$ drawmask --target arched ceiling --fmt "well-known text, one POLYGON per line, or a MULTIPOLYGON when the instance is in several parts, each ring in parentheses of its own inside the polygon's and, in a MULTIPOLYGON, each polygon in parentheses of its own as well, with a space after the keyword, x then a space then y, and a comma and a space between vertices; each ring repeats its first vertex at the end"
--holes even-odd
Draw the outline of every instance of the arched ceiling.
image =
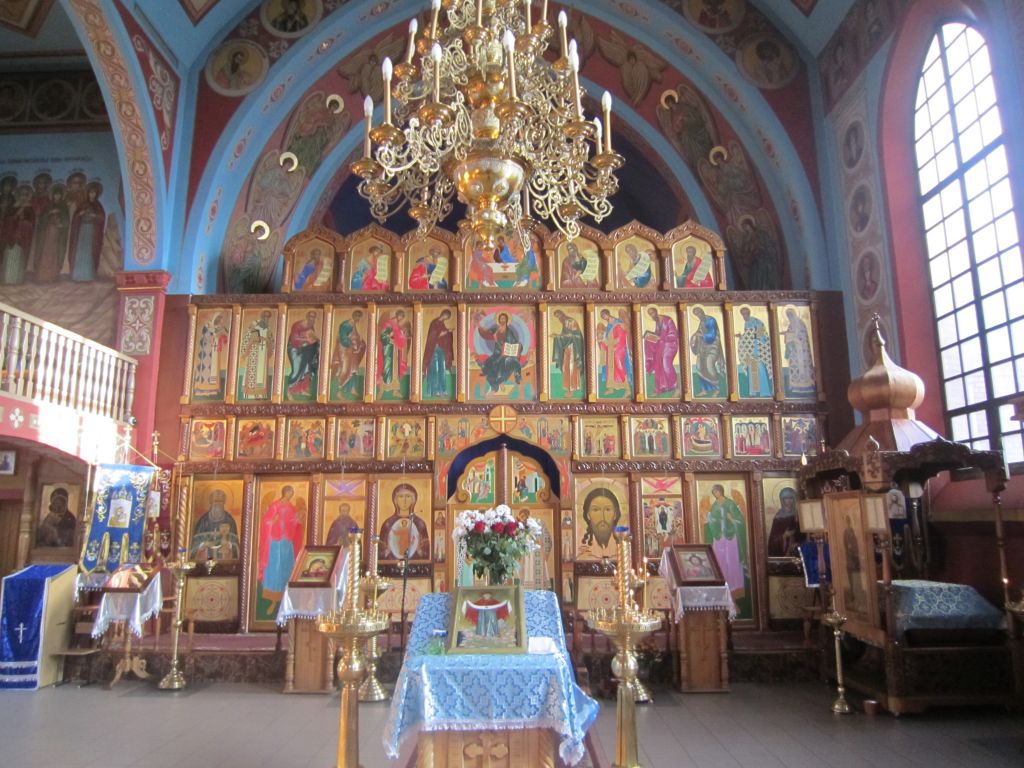
MULTIPOLYGON (((286 238, 330 212, 336 222, 355 205, 345 169, 361 134, 360 100, 367 91, 379 102, 379 59, 401 54, 406 21, 429 6, 426 0, 303 0, 311 16, 300 30, 277 29, 271 17, 277 0, 95 0, 110 22, 121 20, 116 36, 125 58, 133 60, 137 91, 154 97, 143 112, 160 193, 170 200, 161 235, 166 252, 159 264, 176 272, 175 291, 214 290, 222 261, 259 259, 272 264, 286 238), (240 48, 261 64, 248 84, 228 81, 224 61, 240 48), (287 176, 276 164, 281 152, 297 147, 307 153, 301 178, 287 176), (274 224, 270 242, 255 243, 248 230, 256 216, 274 224), (322 105, 328 94, 338 94, 346 109, 333 117, 322 105)), ((814 60, 855 0, 579 0, 565 4, 585 55, 583 76, 591 95, 607 87, 616 95, 618 133, 630 158, 616 219, 634 216, 649 223, 692 215, 723 234, 737 259, 740 287, 825 285, 822 242, 810 94, 817 85, 814 60), (778 42, 788 58, 775 70, 761 69, 751 53, 762 38, 778 42), (751 263, 767 254, 771 273, 752 277, 751 263)), ((58 7, 42 25, 57 24, 58 7)), ((0 30, 0 47, 6 35, 27 35, 0 30)), ((552 4, 552 17, 563 4, 552 4)))

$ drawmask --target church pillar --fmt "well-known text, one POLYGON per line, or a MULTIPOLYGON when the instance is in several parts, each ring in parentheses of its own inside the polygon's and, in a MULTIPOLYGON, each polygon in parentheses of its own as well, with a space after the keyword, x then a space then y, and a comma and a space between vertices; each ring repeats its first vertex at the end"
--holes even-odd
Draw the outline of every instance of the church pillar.
POLYGON ((22 498, 22 508, 19 521, 19 528, 16 555, 16 571, 27 566, 35 532, 36 490, 40 458, 36 455, 32 455, 28 463, 28 467, 24 477, 24 488, 22 498))
POLYGON ((117 272, 116 279, 119 296, 117 335, 117 347, 120 352, 133 357, 139 362, 136 373, 133 413, 137 421, 133 434, 136 448, 148 455, 151 437, 154 429, 160 361, 159 355, 167 288, 171 275, 163 271, 117 272))

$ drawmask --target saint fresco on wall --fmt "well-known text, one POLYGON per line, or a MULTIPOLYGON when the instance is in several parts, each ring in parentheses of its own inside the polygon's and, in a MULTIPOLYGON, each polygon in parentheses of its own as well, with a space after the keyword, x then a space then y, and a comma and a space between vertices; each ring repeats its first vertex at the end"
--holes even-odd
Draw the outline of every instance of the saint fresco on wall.
POLYGON ((547 309, 547 328, 549 349, 548 380, 548 397, 553 400, 582 400, 586 392, 587 371, 586 366, 586 349, 584 331, 585 324, 583 307, 576 305, 549 305, 547 309))
POLYGON ((657 399, 678 400, 682 392, 679 369, 680 337, 678 325, 678 314, 676 305, 644 305, 640 314, 641 331, 643 348, 643 391, 646 399, 657 399))
POLYGON ((713 251, 710 244, 693 235, 673 243, 671 251, 672 285, 676 288, 702 288, 709 289, 714 288, 715 267, 713 251))
POLYGON ((362 402, 365 391, 367 339, 369 326, 367 310, 361 307, 336 307, 333 314, 328 398, 329 402, 362 402))
POLYGON ((440 240, 430 237, 411 242, 406 252, 407 276, 406 288, 411 291, 444 291, 449 290, 452 260, 449 247, 440 240))
POLYGON ((274 455, 276 431, 276 421, 271 418, 262 418, 246 419, 238 419, 235 453, 238 460, 245 460, 271 459, 274 455))
POLYGON ((258 44, 248 40, 234 39, 228 41, 215 50, 208 60, 204 71, 207 84, 217 93, 223 96, 234 97, 245 95, 258 86, 265 77, 270 64, 266 51, 258 44))
POLYGON ((236 389, 236 399, 241 402, 266 402, 270 400, 272 393, 277 350, 278 307, 267 306, 265 307, 247 307, 242 310, 240 328, 236 389))
POLYGON ((289 307, 285 324, 288 331, 283 385, 285 402, 310 402, 316 400, 319 385, 321 341, 323 334, 323 311, 313 307, 289 307))
POLYGON ((615 245, 613 260, 614 270, 614 279, 613 288, 618 289, 655 289, 659 287, 660 277, 658 251, 652 242, 638 236, 633 236, 615 245))
POLYGON ((320 534, 317 539, 319 544, 334 546, 345 545, 350 541, 352 528, 363 529, 367 510, 368 482, 366 475, 347 475, 343 473, 325 475, 323 479, 323 504, 324 508, 323 521, 320 534))
POLYGON ((347 287, 350 292, 384 292, 390 290, 393 253, 391 246, 379 239, 369 237, 361 240, 352 247, 347 256, 347 287))
POLYGON ((337 421, 337 458, 343 460, 348 458, 355 459, 369 459, 374 457, 376 421, 372 418, 353 418, 339 417, 337 421))
POLYGON ((616 544, 613 534, 616 526, 629 526, 628 480, 625 476, 601 477, 592 477, 577 475, 575 479, 575 544, 577 560, 600 560, 605 557, 614 558, 616 554, 616 544))
POLYGON ((412 321, 413 312, 411 307, 396 307, 386 306, 378 309, 376 329, 377 348, 375 382, 375 399, 380 400, 404 401, 409 399, 411 384, 413 341, 412 321))
POLYGON ((724 317, 721 307, 714 305, 687 305, 685 314, 689 351, 689 389, 694 399, 725 399, 728 395, 728 368, 725 354, 724 337, 725 330, 724 317))
POLYGON ((192 355, 193 363, 191 395, 193 401, 215 401, 224 399, 229 359, 229 346, 232 316, 229 308, 203 308, 196 311, 196 329, 192 355))
POLYGON ((732 307, 732 324, 734 336, 732 344, 736 373, 738 394, 742 398, 754 398, 769 399, 773 397, 775 388, 771 337, 769 331, 769 319, 767 307, 760 305, 739 304, 732 307))
POLYGON ((749 526, 746 482, 743 476, 724 476, 720 477, 698 476, 696 482, 696 492, 698 516, 698 528, 701 532, 701 542, 712 545, 717 559, 736 605, 739 619, 750 619, 754 618, 753 585, 749 547, 749 526))
POLYGON ((782 353, 781 360, 781 387, 785 399, 814 399, 817 389, 810 308, 805 305, 784 305, 775 307, 778 332, 781 342, 782 353))
POLYGON ((469 400, 500 401, 533 400, 537 395, 535 314, 532 307, 508 305, 474 307, 469 322, 469 400))
POLYGON ((378 558, 381 563, 394 562, 406 559, 412 562, 429 562, 431 558, 430 520, 431 480, 429 475, 409 475, 397 476, 391 475, 378 480, 378 558))
POLYGON ((472 291, 540 290, 541 284, 541 263, 543 256, 543 250, 538 234, 528 231, 529 244, 525 244, 517 237, 506 238, 499 235, 494 248, 489 248, 479 241, 467 240, 465 246, 465 290, 472 291))
POLYGON ((597 399, 602 400, 632 400, 634 392, 634 368, 632 348, 632 325, 630 315, 630 309, 626 304, 596 307, 595 330, 595 337, 592 341, 592 352, 595 356, 597 376, 597 399))
POLYGON ((253 550, 254 566, 251 570, 252 587, 250 601, 250 630, 270 630, 274 628, 278 609, 296 560, 305 546, 308 528, 309 482, 303 475, 285 479, 259 478, 256 494, 257 507, 253 537, 253 550))
POLYGON ((420 344, 421 388, 420 399, 425 402, 438 401, 452 401, 455 397, 456 383, 455 379, 456 367, 456 337, 457 311, 454 306, 430 306, 422 307, 422 326, 425 330, 420 344))
POLYGON ((683 453, 684 457, 718 457, 722 456, 721 425, 720 416, 684 416, 681 422, 683 453))
POLYGON ((191 511, 187 529, 189 558, 194 560, 224 562, 238 561, 241 556, 244 480, 226 478, 204 479, 195 478, 191 487, 191 511))
POLYGON ((577 238, 559 243, 556 252, 557 273, 558 277, 557 288, 561 290, 601 290, 601 257, 600 250, 596 243, 584 237, 577 238))

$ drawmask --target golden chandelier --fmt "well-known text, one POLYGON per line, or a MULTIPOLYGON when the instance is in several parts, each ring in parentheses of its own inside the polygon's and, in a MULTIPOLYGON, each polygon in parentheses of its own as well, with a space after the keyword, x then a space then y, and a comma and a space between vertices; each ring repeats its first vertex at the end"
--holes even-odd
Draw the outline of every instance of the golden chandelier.
POLYGON ((430 27, 419 37, 416 18, 410 22, 407 58, 396 66, 384 59, 384 122, 373 128, 371 97, 365 99, 366 130, 363 157, 352 165, 360 179, 359 193, 370 202, 371 212, 380 223, 405 206, 423 235, 452 212, 454 195, 467 206, 467 218, 459 227, 468 227, 490 246, 498 236, 529 224, 531 213, 551 222, 570 239, 579 235, 579 218, 590 215, 598 223, 613 210, 608 198, 619 189, 614 172, 623 165, 623 158, 611 149, 611 94, 602 97, 603 120, 584 118, 576 42, 567 40, 565 11, 559 13, 560 54, 554 62, 544 59, 553 31, 547 20, 547 0, 537 23, 533 23, 531 0, 432 0, 430 27), (439 26, 441 10, 447 16, 447 27, 439 26))

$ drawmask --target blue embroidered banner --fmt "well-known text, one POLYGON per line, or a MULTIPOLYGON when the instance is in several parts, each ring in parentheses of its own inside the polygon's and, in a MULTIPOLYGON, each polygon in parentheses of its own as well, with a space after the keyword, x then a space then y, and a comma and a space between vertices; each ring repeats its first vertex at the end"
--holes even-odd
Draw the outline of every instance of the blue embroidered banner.
POLYGON ((131 465, 100 465, 96 471, 94 482, 95 493, 92 514, 81 561, 84 570, 91 571, 99 566, 112 573, 122 564, 140 562, 143 552, 143 538, 148 500, 156 468, 131 465))
POLYGON ((66 570, 69 566, 65 564, 31 566, 4 578, 2 582, 0 605, 0 689, 38 689, 38 664, 42 638, 42 616, 48 579, 66 570))

